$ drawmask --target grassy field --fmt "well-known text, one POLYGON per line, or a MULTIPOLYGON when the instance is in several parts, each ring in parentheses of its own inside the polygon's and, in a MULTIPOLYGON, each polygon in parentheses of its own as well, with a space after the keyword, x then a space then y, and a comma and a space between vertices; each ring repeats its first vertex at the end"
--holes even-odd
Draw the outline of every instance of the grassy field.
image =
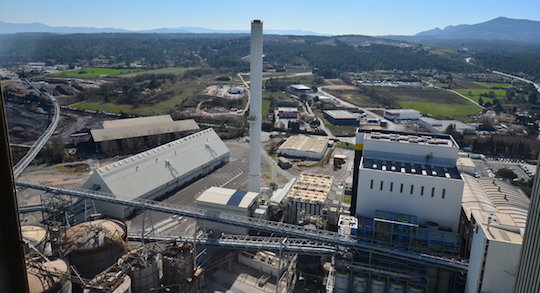
POLYGON ((399 88, 377 87, 370 87, 363 92, 350 90, 337 90, 331 91, 332 94, 351 102, 362 107, 385 107, 376 97, 382 97, 387 100, 399 105, 405 109, 414 109, 419 111, 423 114, 430 114, 437 118, 446 118, 459 119, 466 116, 475 115, 481 110, 481 108, 467 100, 449 91, 436 89, 411 89, 399 88))
POLYGON ((100 68, 86 68, 82 69, 70 71, 52 74, 52 76, 62 76, 85 77, 98 77, 101 75, 105 75, 112 76, 121 74, 125 74, 138 72, 143 71, 138 69, 120 69, 100 68))
POLYGON ((269 111, 271 103, 271 101, 267 99, 262 99, 262 117, 266 117, 269 113, 268 111, 269 111))
POLYGON ((455 89, 455 91, 463 95, 468 97, 477 102, 479 102, 479 99, 482 98, 483 102, 492 102, 494 98, 490 98, 486 96, 481 96, 482 94, 486 95, 490 92, 494 92, 496 96, 495 98, 500 99, 502 99, 506 97, 506 90, 502 89, 455 89))
MULTIPOLYGON (((152 70, 146 70, 142 72, 142 73, 147 74, 175 74, 179 75, 184 73, 184 72, 188 70, 197 69, 194 67, 190 68, 184 67, 173 67, 169 68, 165 68, 152 70)), ((135 72, 125 73, 120 76, 121 77, 132 77, 141 74, 141 71, 137 71, 139 72, 135 72)))
POLYGON ((475 82, 478 84, 485 87, 490 88, 506 89, 514 84, 508 83, 497 83, 479 82, 475 82))
POLYGON ((408 109, 408 108, 417 110, 421 112, 421 114, 429 114, 435 117, 440 117, 459 118, 464 116, 477 115, 481 110, 481 108, 471 103, 468 105, 444 104, 445 103, 434 103, 412 102, 412 107, 410 102, 402 101, 401 100, 400 104, 404 109, 408 109))
POLYGON ((93 102, 82 102, 74 105, 72 106, 79 109, 88 110, 99 111, 103 111, 113 113, 128 112, 132 109, 132 105, 121 105, 109 103, 102 103, 104 104, 93 102))

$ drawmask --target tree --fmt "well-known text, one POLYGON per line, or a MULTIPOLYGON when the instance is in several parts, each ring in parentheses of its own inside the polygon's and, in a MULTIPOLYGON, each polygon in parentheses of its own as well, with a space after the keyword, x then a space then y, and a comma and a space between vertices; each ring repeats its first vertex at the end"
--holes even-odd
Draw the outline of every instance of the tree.
POLYGON ((501 178, 506 179, 512 180, 518 177, 513 171, 507 168, 504 168, 497 170, 495 174, 496 176, 501 178))
POLYGON ((480 97, 478 102, 480 105, 484 105, 484 99, 483 101, 482 97, 480 97))

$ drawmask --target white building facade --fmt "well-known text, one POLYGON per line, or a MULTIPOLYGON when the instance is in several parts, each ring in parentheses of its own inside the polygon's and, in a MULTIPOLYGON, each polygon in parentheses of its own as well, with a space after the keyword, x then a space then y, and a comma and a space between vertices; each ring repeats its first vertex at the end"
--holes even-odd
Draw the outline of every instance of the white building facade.
POLYGON ((418 110, 410 109, 385 109, 383 115, 385 119, 392 120, 416 120, 420 118, 420 113, 418 110))
POLYGON ((464 182, 456 166, 459 148, 453 138, 447 135, 440 136, 399 132, 370 130, 359 130, 356 137, 355 174, 353 185, 353 198, 354 212, 356 216, 373 218, 376 210, 407 214, 417 216, 418 222, 421 226, 427 226, 429 222, 435 223, 443 229, 457 232, 459 224, 462 194, 464 182))

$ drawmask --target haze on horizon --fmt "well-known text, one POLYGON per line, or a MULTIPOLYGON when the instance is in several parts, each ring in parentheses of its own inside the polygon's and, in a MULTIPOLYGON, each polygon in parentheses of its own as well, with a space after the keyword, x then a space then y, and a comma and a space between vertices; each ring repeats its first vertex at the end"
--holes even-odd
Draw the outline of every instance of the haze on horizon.
POLYGON ((262 19, 267 30, 301 30, 333 35, 355 34, 376 36, 385 35, 411 35, 438 27, 442 29, 449 25, 472 24, 484 22, 501 16, 517 19, 540 20, 540 1, 517 0, 510 3, 500 0, 488 1, 484 0, 474 1, 458 0, 444 3, 430 0, 382 0, 313 1, 301 0, 292 2, 281 0, 259 2, 238 0, 222 1, 215 0, 201 1, 179 1, 169 0, 153 1, 127 0, 107 1, 102 0, 90 1, 74 0, 69 2, 56 0, 46 1, 30 0, 26 1, 4 1, 0 7, 0 21, 11 23, 31 23, 38 22, 50 26, 113 28, 132 30, 147 30, 163 28, 196 27, 220 30, 248 30, 252 19, 262 19))

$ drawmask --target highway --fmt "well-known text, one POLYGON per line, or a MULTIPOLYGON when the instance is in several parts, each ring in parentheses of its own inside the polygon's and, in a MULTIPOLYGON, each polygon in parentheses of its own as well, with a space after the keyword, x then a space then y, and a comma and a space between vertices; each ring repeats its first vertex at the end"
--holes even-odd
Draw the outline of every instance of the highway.
POLYGON ((14 167, 14 178, 17 178, 24 170, 34 159, 53 134, 55 130, 58 125, 60 118, 60 107, 56 99, 51 95, 45 92, 41 91, 35 87, 27 80, 25 80, 30 86, 39 93, 48 97, 53 105, 54 109, 54 115, 51 123, 45 131, 32 146, 29 151, 14 167))
POLYGON ((534 85, 538 93, 540 93, 540 85, 537 84, 532 81, 528 80, 527 79, 512 75, 497 71, 492 71, 492 73, 493 73, 505 76, 511 78, 519 80, 523 82, 528 83, 534 85))

